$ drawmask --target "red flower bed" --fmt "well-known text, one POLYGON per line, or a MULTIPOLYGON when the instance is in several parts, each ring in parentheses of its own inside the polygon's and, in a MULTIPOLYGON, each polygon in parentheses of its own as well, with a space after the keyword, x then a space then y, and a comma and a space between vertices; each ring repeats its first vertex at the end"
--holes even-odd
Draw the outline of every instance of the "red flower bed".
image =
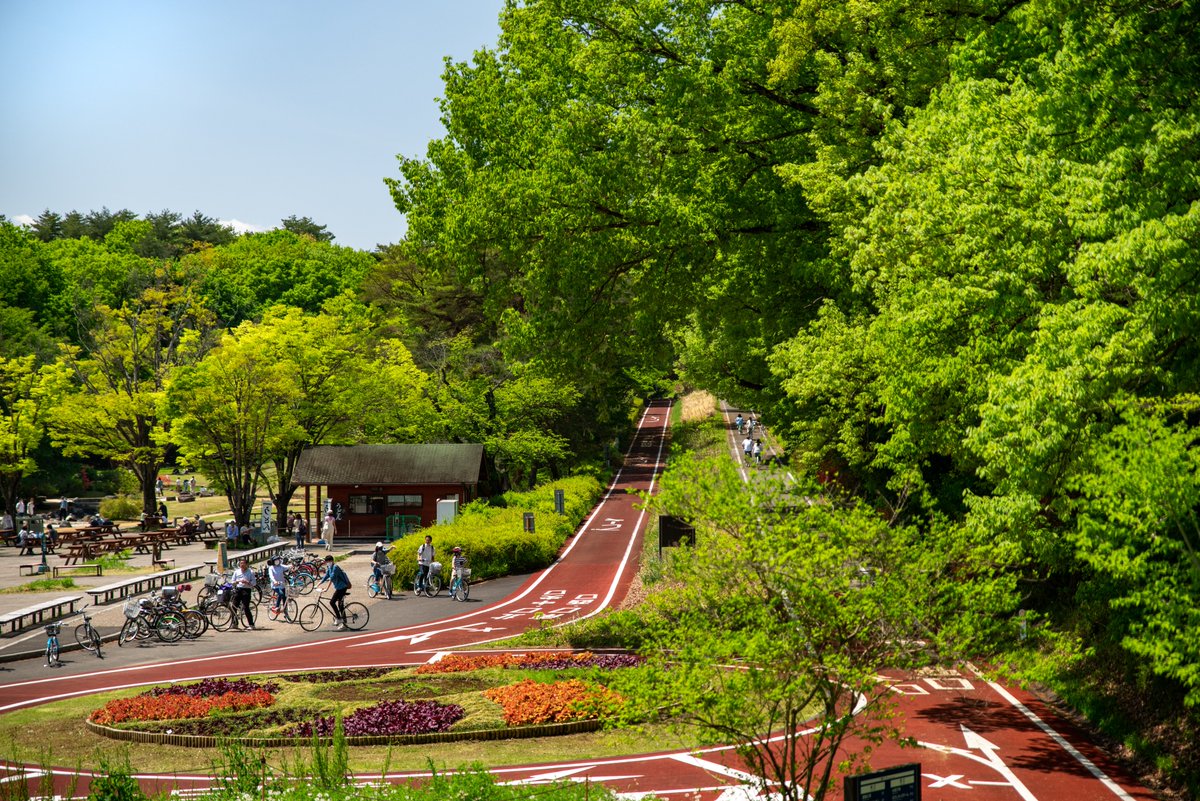
POLYGON ((576 679, 552 683, 540 683, 528 679, 517 683, 485 691, 483 695, 499 704, 503 709, 506 723, 511 726, 590 719, 606 716, 624 704, 622 697, 604 687, 596 687, 576 679))
POLYGON ((231 692, 209 697, 197 697, 181 693, 157 695, 143 695, 126 699, 115 699, 93 713, 90 718, 93 722, 104 725, 118 724, 127 721, 181 719, 204 717, 215 710, 235 710, 268 707, 275 703, 274 695, 260 688, 247 693, 231 692))

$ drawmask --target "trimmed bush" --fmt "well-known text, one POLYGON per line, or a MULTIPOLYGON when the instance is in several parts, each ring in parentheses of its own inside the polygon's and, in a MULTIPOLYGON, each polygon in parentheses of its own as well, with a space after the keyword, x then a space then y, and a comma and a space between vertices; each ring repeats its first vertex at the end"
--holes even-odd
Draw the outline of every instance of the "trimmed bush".
POLYGON ((395 541, 388 554, 397 567, 397 580, 407 586, 415 573, 417 549, 427 534, 432 535, 439 561, 443 563, 448 577, 452 558, 450 550, 455 544, 464 548, 475 580, 534 571, 548 566, 600 497, 603 487, 594 477, 572 477, 544 485, 532 491, 507 493, 490 501, 477 501, 463 506, 454 523, 423 529, 395 541), (554 492, 557 488, 564 491, 564 515, 554 512, 554 492), (535 514, 535 533, 524 532, 523 517, 528 510, 535 514))
POLYGON ((140 518, 142 509, 140 501, 130 496, 119 496, 114 498, 106 498, 100 501, 99 508, 100 515, 108 520, 135 520, 140 518))

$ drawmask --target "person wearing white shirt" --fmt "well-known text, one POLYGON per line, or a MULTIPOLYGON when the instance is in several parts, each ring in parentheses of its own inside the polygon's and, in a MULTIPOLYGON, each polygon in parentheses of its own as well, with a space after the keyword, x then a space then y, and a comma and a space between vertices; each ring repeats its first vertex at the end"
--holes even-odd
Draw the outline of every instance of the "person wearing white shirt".
POLYGON ((238 626, 238 609, 244 609, 246 621, 246 628, 251 629, 255 628, 250 601, 252 589, 256 586, 257 578, 252 568, 250 568, 248 560, 242 559, 233 573, 232 582, 234 588, 233 603, 234 627, 238 626))

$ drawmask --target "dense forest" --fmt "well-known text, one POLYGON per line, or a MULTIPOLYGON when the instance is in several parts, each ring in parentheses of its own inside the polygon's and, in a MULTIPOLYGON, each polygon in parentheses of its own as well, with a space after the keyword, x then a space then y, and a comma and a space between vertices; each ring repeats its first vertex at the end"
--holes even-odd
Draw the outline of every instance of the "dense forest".
MULTIPOLYGON (((525 485, 605 453, 623 430, 633 400, 683 384, 760 412, 786 445, 793 472, 812 477, 938 553, 959 597, 945 607, 986 612, 954 632, 982 658, 1005 654, 1017 617, 1039 630, 1047 658, 1027 673, 1094 700, 1093 717, 1127 718, 1151 696, 1172 731, 1195 731, 1200 700, 1200 525, 1197 521, 1200 402, 1200 34, 1197 4, 989 0, 705 2, 698 0, 527 0, 504 11, 498 44, 446 69, 442 108, 447 133, 386 180, 409 225, 406 240, 368 254, 346 249, 307 217, 268 233, 234 236, 201 214, 45 213, 30 230, 0 225, 0 473, 4 498, 73 476, 79 459, 102 459, 134 471, 143 492, 164 458, 179 456, 221 478, 235 505, 269 463, 278 496, 303 444, 363 441, 472 441, 486 443, 493 481, 525 485)), ((1144 738, 1168 772, 1199 774, 1193 745, 1144 738)))
MULTIPOLYGON (((996 577, 974 600, 997 624, 1025 610, 1057 655, 1056 677, 1076 670, 1101 694, 1115 686, 1132 697, 1103 715, 1130 718, 1150 697, 1177 718, 1161 729, 1194 732, 1200 696, 1200 578, 1196 425, 1200 418, 1200 107, 1200 10, 1193 1, 1145 3, 996 0, 701 2, 697 0, 543 0, 509 7, 496 48, 446 70, 443 113, 448 133, 420 158, 402 159, 392 194, 409 221, 405 254, 446 281, 478 291, 514 362, 535 364, 590 394, 604 381, 651 381, 670 372, 741 407, 759 409, 788 444, 793 469, 827 476, 897 526, 914 526, 958 561, 959 586, 996 577)), ((1176 751, 1195 770, 1195 736, 1184 735, 1176 751)))

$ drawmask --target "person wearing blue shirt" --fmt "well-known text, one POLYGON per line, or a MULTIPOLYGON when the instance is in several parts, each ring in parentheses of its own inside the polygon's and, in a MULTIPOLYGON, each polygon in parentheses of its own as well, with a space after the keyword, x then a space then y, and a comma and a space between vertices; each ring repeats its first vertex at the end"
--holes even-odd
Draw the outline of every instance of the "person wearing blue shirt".
MULTIPOLYGON (((346 620, 344 604, 344 598, 352 585, 348 576, 342 568, 335 563, 333 555, 327 555, 324 560, 326 568, 326 572, 320 583, 322 585, 330 584, 334 591, 328 600, 337 621, 333 628, 337 630, 344 629, 346 620)), ((318 592, 323 591, 323 586, 318 586, 318 592)))

